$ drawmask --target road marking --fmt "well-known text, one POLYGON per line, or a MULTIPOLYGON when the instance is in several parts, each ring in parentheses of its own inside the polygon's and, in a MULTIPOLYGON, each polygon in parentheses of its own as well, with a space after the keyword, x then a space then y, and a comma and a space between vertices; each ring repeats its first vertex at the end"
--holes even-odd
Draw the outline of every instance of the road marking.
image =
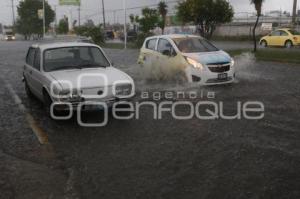
POLYGON ((45 131, 41 128, 39 126, 35 119, 33 117, 27 110, 19 96, 18 96, 11 85, 4 78, 0 78, 4 81, 5 87, 6 87, 13 98, 15 103, 17 104, 19 109, 25 114, 26 120, 32 130, 37 138, 40 144, 44 145, 49 144, 48 137, 45 131))
MULTIPOLYGON (((43 153, 44 156, 50 159, 56 159, 56 155, 52 146, 51 143, 49 143, 47 134, 45 132, 42 128, 40 128, 38 124, 31 114, 29 113, 28 112, 22 101, 18 95, 16 93, 10 83, 6 80, 0 75, 0 79, 2 79, 4 83, 4 85, 8 90, 12 96, 19 109, 25 114, 26 120, 28 123, 30 127, 36 136, 40 144, 44 145, 42 149, 43 153)), ((79 195, 77 191, 74 187, 74 172, 73 168, 70 172, 68 169, 69 177, 68 176, 67 179, 66 184, 64 189, 65 193, 65 198, 79 198, 78 195, 79 195)))

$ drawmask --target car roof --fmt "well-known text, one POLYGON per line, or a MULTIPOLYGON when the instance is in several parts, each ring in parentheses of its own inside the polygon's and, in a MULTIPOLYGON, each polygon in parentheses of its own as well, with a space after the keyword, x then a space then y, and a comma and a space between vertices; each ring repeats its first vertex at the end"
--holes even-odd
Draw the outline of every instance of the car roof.
POLYGON ((70 47, 79 47, 81 46, 100 47, 94 44, 79 42, 55 42, 53 43, 40 43, 32 45, 32 47, 36 48, 40 48, 42 50, 57 48, 70 47))
POLYGON ((165 35, 158 35, 146 38, 148 39, 163 38, 175 39, 178 38, 202 38, 201 36, 188 34, 169 34, 165 35))

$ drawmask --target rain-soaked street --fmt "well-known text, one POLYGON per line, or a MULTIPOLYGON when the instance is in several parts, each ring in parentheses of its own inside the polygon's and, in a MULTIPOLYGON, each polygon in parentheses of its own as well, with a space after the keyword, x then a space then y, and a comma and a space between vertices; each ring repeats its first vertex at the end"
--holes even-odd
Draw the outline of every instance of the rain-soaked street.
MULTIPOLYGON (((22 79, 22 69, 30 42, 16 41, 12 42, 0 42, 0 173, 0 198, 40 199, 77 198, 89 199, 110 198, 143 198, 162 198, 179 199, 212 198, 216 199, 249 198, 300 199, 300 77, 300 66, 295 64, 264 62, 257 62, 249 53, 235 57, 236 63, 237 79, 233 84, 222 86, 204 86, 190 85, 177 81, 145 80, 145 73, 137 66, 138 50, 104 49, 116 67, 128 73, 135 80, 137 94, 133 102, 145 101, 141 95, 145 92, 151 92, 148 100, 158 103, 165 100, 164 93, 169 92, 197 92, 197 97, 192 99, 185 95, 178 99, 174 97, 170 101, 184 100, 193 102, 206 101, 223 102, 225 115, 233 115, 237 113, 239 105, 250 101, 261 102, 264 106, 264 115, 262 119, 250 120, 245 118, 228 120, 223 119, 201 120, 196 117, 188 120, 178 120, 173 118, 169 112, 164 112, 161 119, 154 119, 151 107, 145 106, 139 114, 139 118, 124 121, 110 118, 107 125, 103 127, 89 128, 78 126, 76 118, 66 121, 53 121, 46 115, 42 104, 35 99, 29 99, 26 95, 22 79), (207 93, 214 93, 214 98, 208 99, 207 93), (41 144, 38 138, 45 139, 45 144, 41 144)), ((189 115, 186 106, 178 106, 177 115, 189 115)), ((97 118, 99 113, 87 113, 87 120, 97 118)))

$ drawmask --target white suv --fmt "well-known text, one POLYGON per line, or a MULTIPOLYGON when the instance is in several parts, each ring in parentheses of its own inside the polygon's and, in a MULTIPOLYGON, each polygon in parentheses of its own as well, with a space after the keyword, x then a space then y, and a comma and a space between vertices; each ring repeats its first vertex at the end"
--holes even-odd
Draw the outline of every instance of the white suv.
POLYGON ((192 35, 161 35, 147 38, 144 43, 139 56, 138 63, 143 67, 150 67, 161 68, 162 71, 167 70, 168 72, 172 71, 181 70, 185 72, 185 75, 188 82, 193 82, 201 84, 224 84, 233 82, 235 77, 234 64, 234 60, 225 52, 217 48, 204 38, 192 35))

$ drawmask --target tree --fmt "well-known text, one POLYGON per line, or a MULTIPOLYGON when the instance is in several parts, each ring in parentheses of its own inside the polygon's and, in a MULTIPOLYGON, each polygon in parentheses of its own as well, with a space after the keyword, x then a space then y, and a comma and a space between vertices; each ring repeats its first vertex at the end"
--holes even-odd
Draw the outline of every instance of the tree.
POLYGON ((140 30, 144 33, 148 33, 156 27, 157 27, 159 20, 159 16, 156 9, 146 8, 145 7, 142 11, 142 18, 139 19, 138 22, 140 26, 140 30))
POLYGON ((137 24, 139 21, 139 17, 137 14, 136 16, 132 14, 129 16, 131 24, 133 25, 135 33, 137 30, 137 24))
POLYGON ((164 34, 164 32, 166 21, 166 17, 168 12, 167 7, 168 7, 166 3, 162 1, 158 4, 158 11, 161 17, 161 21, 160 21, 159 25, 162 30, 162 34, 164 34))
POLYGON ((60 20, 57 28, 57 32, 60 34, 65 34, 69 32, 68 19, 69 18, 64 18, 60 20))
POLYGON ((75 33, 80 36, 90 37, 95 43, 100 44, 104 42, 103 26, 95 26, 91 27, 87 26, 78 26, 74 28, 75 33))
MULTIPOLYGON (((26 39, 27 38, 30 38, 32 34, 36 34, 40 37, 42 35, 43 31, 43 20, 38 17, 38 10, 43 8, 43 4, 42 1, 34 0, 23 0, 25 1, 20 1, 19 5, 17 9, 19 18, 18 18, 17 22, 16 27, 17 32, 24 35, 26 39)), ((55 14, 46 0, 45 3, 45 22, 46 30, 50 27, 50 23, 54 21, 55 14)))
POLYGON ((256 32, 256 29, 259 21, 260 15, 261 17, 262 5, 264 0, 250 0, 250 2, 252 5, 253 3, 257 12, 257 17, 256 22, 253 29, 253 36, 254 48, 254 52, 258 51, 257 50, 256 32))
POLYGON ((197 25, 199 33, 204 37, 209 38, 211 37, 217 25, 230 22, 232 20, 234 13, 233 8, 227 0, 186 0, 178 3, 177 11, 177 15, 180 20, 184 23, 193 23, 197 25))

